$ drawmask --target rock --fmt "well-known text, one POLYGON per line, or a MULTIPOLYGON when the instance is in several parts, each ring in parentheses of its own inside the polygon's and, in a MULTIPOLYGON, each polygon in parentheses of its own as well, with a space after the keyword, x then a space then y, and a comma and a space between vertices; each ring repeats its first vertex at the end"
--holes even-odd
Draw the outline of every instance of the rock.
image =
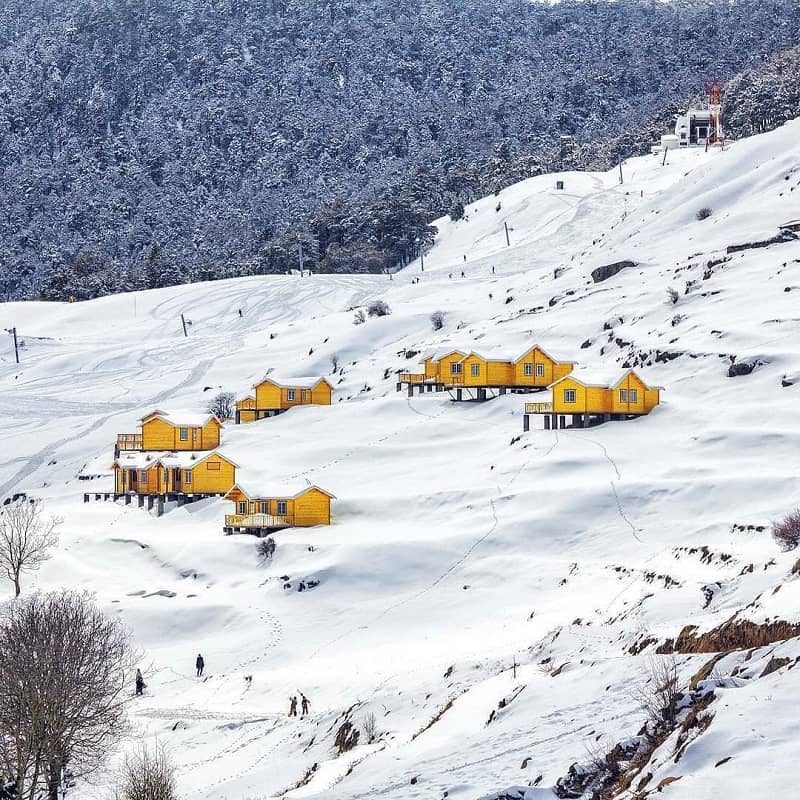
POLYGON ((628 260, 622 260, 605 266, 599 267, 592 271, 591 276, 594 282, 597 283, 604 281, 617 274, 624 269, 638 266, 635 262, 628 260))
POLYGON ((728 370, 728 377, 734 377, 747 375, 751 374, 759 362, 751 361, 742 361, 740 362, 735 362, 731 364, 728 370))

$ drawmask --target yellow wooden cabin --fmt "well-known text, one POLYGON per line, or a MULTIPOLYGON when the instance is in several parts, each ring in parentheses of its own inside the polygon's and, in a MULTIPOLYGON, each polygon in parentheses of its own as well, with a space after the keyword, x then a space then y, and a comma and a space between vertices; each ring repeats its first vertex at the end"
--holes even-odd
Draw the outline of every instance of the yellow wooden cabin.
POLYGON ((114 455, 124 451, 198 451, 211 450, 219 446, 222 423, 214 414, 198 414, 190 412, 166 412, 156 409, 140 419, 140 432, 135 434, 118 434, 114 455))
POLYGON ((648 385, 633 369, 628 369, 620 376, 609 380, 602 377, 581 371, 571 373, 554 382, 550 387, 550 396, 541 402, 527 403, 525 407, 524 429, 529 430, 529 415, 545 415, 545 429, 567 427, 566 419, 571 416, 571 427, 587 427, 593 424, 614 419, 627 419, 647 414, 660 403, 660 394, 664 387, 648 385))
POLYGON ((234 503, 235 514, 226 515, 224 529, 225 533, 250 533, 262 536, 279 529, 291 527, 307 527, 331 524, 331 500, 336 499, 334 495, 315 485, 287 488, 275 488, 269 491, 257 491, 247 490, 236 483, 224 497, 234 503))
POLYGON ((159 453, 126 451, 116 458, 113 465, 116 494, 159 495, 168 498, 173 495, 212 496, 224 496, 235 484, 237 464, 216 451, 203 454, 189 452, 163 452, 159 453))
POLYGON ((251 422, 276 415, 294 407, 305 405, 331 405, 332 400, 333 386, 324 378, 317 377, 313 378, 296 378, 288 379, 266 378, 254 387, 254 394, 236 402, 236 424, 251 422))
POLYGON ((422 374, 401 373, 398 385, 398 391, 404 384, 409 386, 409 395, 413 394, 413 387, 418 384, 421 392, 427 385, 429 390, 455 390, 456 398, 461 400, 461 389, 477 389, 477 399, 486 399, 486 389, 498 390, 501 395, 509 391, 528 391, 544 389, 557 380, 569 374, 574 369, 574 362, 556 360, 538 345, 532 345, 515 359, 487 358, 478 353, 455 350, 445 352, 440 355, 429 355, 424 359, 425 370, 422 374))

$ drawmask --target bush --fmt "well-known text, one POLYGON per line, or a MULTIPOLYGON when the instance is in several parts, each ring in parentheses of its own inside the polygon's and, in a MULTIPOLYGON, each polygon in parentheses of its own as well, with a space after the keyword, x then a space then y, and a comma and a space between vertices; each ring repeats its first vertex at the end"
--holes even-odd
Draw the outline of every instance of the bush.
POLYGON ((800 508, 793 511, 781 520, 777 521, 772 524, 772 534, 775 539, 781 546, 784 551, 788 551, 796 549, 800 543, 800 508))
POLYGON ((391 310, 388 304, 382 300, 378 300, 371 302, 367 309, 368 315, 371 317, 383 317, 391 314, 391 310))
POLYGON ((679 291, 673 287, 670 287, 666 290, 667 292, 668 301, 673 305, 677 303, 680 297, 679 291))
POLYGON ((434 331, 438 331, 443 327, 445 319, 445 312, 441 311, 436 311, 431 314, 430 319, 432 326, 434 331))
POLYGON ((697 211, 696 215, 696 219, 700 221, 704 220, 710 217, 713 213, 711 209, 707 207, 703 207, 697 211))
POLYGON ((354 313, 353 325, 360 325, 366 323, 366 317, 365 313, 363 309, 359 309, 354 313))
POLYGON ((257 553, 264 563, 273 557, 276 547, 275 540, 271 537, 267 537, 258 541, 256 549, 257 553))
POLYGON ((175 769, 165 750, 159 747, 154 753, 144 748, 134 754, 126 757, 122 772, 122 789, 117 795, 118 800, 176 800, 177 796, 175 774, 175 769))
POLYGON ((362 727, 368 743, 372 743, 376 740, 377 731, 376 718, 374 713, 370 712, 364 716, 362 723, 362 727))

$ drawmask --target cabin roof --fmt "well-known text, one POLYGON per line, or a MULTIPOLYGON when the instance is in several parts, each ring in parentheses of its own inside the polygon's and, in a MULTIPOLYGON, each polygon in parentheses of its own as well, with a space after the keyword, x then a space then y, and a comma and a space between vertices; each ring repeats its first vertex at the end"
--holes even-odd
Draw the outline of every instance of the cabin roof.
POLYGON ((193 411, 183 410, 175 410, 168 412, 163 411, 159 409, 155 409, 139 419, 142 424, 153 418, 158 418, 170 425, 176 427, 202 427, 212 420, 220 421, 215 415, 207 412, 199 413, 193 411))
POLYGON ((422 359, 423 361, 427 360, 438 361, 447 356, 453 354, 458 354, 466 357, 467 352, 456 348, 451 347, 449 348, 439 348, 428 351, 422 355, 422 359))
POLYGON ((122 451, 112 464, 124 469, 146 470, 160 463, 164 468, 192 469, 215 454, 237 468, 237 464, 217 450, 207 451, 180 451, 176 452, 168 451, 153 452, 133 451, 122 451))
POLYGON ((335 495, 319 486, 314 484, 282 484, 278 481, 269 481, 266 486, 245 486, 237 482, 225 496, 226 500, 233 491, 237 489, 249 499, 254 500, 279 499, 296 499, 312 489, 316 489, 332 499, 336 499, 335 495))
POLYGON ((297 377, 285 378, 268 375, 261 380, 257 385, 269 382, 281 388, 294 389, 292 388, 309 389, 313 389, 321 383, 326 383, 330 385, 326 378, 317 376, 315 377, 297 377))
POLYGON ((631 372, 641 381, 647 389, 657 389, 662 391, 665 389, 660 386, 652 386, 646 383, 634 369, 626 369, 620 374, 619 369, 601 370, 579 368, 551 384, 549 388, 553 387, 568 379, 573 379, 585 386, 615 389, 631 372))
POLYGON ((573 365, 578 362, 560 360, 553 357, 538 344, 530 345, 516 357, 510 358, 497 357, 494 352, 492 357, 487 357, 476 351, 470 351, 466 353, 462 351, 455 351, 464 354, 459 363, 465 361, 466 359, 474 356, 487 363, 495 363, 516 364, 522 360, 525 356, 533 350, 537 349, 547 358, 554 363, 569 364, 573 365))

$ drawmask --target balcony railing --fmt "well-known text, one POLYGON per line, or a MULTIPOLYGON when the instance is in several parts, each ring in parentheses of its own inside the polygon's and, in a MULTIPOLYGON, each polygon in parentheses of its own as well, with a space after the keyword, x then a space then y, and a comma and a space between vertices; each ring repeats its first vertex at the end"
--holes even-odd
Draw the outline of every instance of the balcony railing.
POLYGON ((413 373, 400 373, 399 380, 400 383, 409 383, 414 384, 423 383, 428 380, 432 380, 432 378, 427 378, 425 374, 413 373))
POLYGON ((553 413, 553 406, 552 402, 533 402, 525 404, 525 414, 542 414, 553 413))
POLYGON ((116 446, 118 451, 133 450, 142 450, 143 442, 141 434, 119 434, 117 437, 117 441, 116 446))
POLYGON ((281 515, 255 514, 247 515, 235 514, 237 515, 225 515, 225 527, 244 528, 271 528, 292 527, 294 524, 292 515, 281 515))

